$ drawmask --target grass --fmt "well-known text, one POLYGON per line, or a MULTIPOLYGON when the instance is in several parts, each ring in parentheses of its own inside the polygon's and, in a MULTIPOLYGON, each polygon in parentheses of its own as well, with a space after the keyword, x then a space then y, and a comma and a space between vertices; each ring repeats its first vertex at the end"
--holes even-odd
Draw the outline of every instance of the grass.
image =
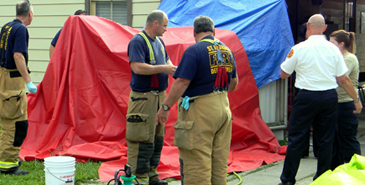
MULTIPOLYGON (((34 160, 36 161, 23 161, 21 168, 22 170, 26 170, 30 172, 28 175, 20 176, 8 175, 0 174, 0 184, 3 185, 45 185, 45 177, 44 166, 43 162, 34 160)), ((100 184, 99 180, 98 172, 101 162, 88 162, 84 164, 82 163, 77 163, 75 169, 76 167, 75 176, 75 185, 88 184, 100 184)))
POLYGON ((288 141, 286 140, 278 140, 278 141, 280 145, 280 146, 287 145, 288 145, 288 141))
MULTIPOLYGON (((31 172, 27 175, 20 176, 8 175, 0 174, 0 185, 45 185, 45 178, 44 165, 42 161, 22 161, 22 166, 19 168, 31 172)), ((99 181, 98 170, 102 162, 87 162, 85 163, 76 163, 75 180, 75 185, 105 185, 108 183, 99 181)), ((169 179, 165 179, 169 182, 176 180, 171 178, 169 179)), ((113 182, 110 184, 114 184, 114 180, 113 182)))
MULTIPOLYGON (((20 176, 0 174, 0 185, 45 185, 45 180, 44 163, 41 161, 35 160, 33 161, 22 161, 22 165, 19 169, 29 171, 29 175, 20 176)), ((84 164, 82 163, 76 163, 75 180, 75 185, 92 184, 107 184, 99 182, 98 170, 102 162, 89 162, 89 161, 84 164)), ((1 126, 0 129, 1 132, 1 126)))

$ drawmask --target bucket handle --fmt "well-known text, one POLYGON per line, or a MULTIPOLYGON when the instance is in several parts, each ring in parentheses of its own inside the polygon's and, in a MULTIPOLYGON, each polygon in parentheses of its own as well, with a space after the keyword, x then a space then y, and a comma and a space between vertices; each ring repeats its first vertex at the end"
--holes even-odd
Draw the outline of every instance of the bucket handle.
POLYGON ((44 168, 54 177, 59 180, 65 182, 63 183, 67 183, 74 182, 72 180, 70 181, 64 181, 64 180, 59 178, 52 173, 50 171, 47 167, 44 168))

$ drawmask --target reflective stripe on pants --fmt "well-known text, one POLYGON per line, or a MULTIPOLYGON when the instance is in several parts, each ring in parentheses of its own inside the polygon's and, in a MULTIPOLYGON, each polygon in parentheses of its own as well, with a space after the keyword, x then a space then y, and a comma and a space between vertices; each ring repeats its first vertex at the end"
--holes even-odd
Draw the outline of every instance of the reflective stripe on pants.
POLYGON ((14 146, 15 139, 16 135, 16 122, 27 120, 27 103, 25 89, 25 83, 22 77, 18 77, 10 78, 10 72, 16 70, 9 70, 4 68, 0 68, 0 124, 1 128, 0 145, 0 170, 5 171, 11 168, 18 166, 18 159, 20 148, 20 146, 14 146))

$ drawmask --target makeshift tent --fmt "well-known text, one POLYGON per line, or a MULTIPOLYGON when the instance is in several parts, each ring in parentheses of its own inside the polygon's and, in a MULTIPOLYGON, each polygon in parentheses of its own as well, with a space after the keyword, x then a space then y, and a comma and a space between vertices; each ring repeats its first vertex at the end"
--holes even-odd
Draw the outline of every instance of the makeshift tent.
MULTIPOLYGON (((131 74, 127 53, 127 47, 130 39, 141 30, 121 25, 109 20, 93 16, 70 16, 65 23, 58 42, 45 74, 43 81, 39 84, 37 94, 28 94, 29 131, 20 152, 20 157, 24 160, 44 159, 49 156, 60 155, 72 155, 79 161, 93 160, 110 161, 103 163, 99 170, 99 176, 102 181, 107 181, 112 178, 116 170, 125 166, 127 148, 125 140, 126 114, 130 89, 129 85, 131 74)), ((233 115, 233 129, 231 149, 231 154, 229 160, 229 171, 243 171, 253 169, 263 164, 282 160, 284 156, 278 154, 279 146, 277 139, 261 118, 258 99, 258 92, 245 51, 236 35, 232 31, 217 29, 215 35, 231 49, 235 56, 238 70, 239 84, 236 91, 229 93, 230 105, 233 115)), ((177 118, 176 103, 171 109, 169 120, 166 124, 166 131, 164 147, 162 152, 161 163, 158 169, 162 178, 179 177, 178 149, 173 146, 174 131, 173 126, 177 118)), ((184 27, 180 28, 169 28, 163 37, 167 52, 174 64, 178 65, 184 51, 189 46, 195 43, 192 27, 184 27)), ((169 86, 173 83, 174 79, 170 77, 169 86)))
POLYGON ((202 15, 212 17, 216 28, 230 30, 236 33, 246 51, 257 86, 259 88, 267 84, 280 78, 280 65, 284 60, 294 43, 293 39, 285 0, 204 0, 197 0, 193 1, 185 0, 170 0, 166 1, 162 1, 158 9, 162 10, 167 13, 169 19, 169 23, 168 27, 175 27, 192 26, 195 17, 202 15))

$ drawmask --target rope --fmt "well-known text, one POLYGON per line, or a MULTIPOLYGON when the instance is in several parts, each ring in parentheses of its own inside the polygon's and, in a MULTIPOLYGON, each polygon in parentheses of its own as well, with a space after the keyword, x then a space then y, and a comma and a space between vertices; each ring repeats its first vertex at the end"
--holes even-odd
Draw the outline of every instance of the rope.
MULTIPOLYGON (((241 185, 242 183, 242 178, 235 172, 232 173, 239 179, 239 183, 235 184, 237 185, 241 185)), ((227 174, 228 177, 230 174, 227 174)))

